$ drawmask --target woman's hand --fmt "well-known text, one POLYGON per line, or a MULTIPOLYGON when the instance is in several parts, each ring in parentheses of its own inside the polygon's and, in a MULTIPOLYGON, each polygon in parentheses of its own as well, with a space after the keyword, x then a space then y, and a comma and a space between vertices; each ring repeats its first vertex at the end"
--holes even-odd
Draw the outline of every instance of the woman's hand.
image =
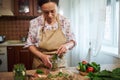
POLYGON ((72 41, 70 41, 67 43, 60 46, 57 51, 58 56, 60 56, 64 54, 65 53, 75 45, 75 42, 71 40, 72 41))
POLYGON ((52 64, 50 60, 51 56, 43 54, 41 55, 41 59, 44 65, 49 68, 51 69, 52 68, 52 64))
POLYGON ((58 56, 60 56, 67 52, 68 49, 67 48, 66 44, 64 44, 60 46, 57 51, 58 56))

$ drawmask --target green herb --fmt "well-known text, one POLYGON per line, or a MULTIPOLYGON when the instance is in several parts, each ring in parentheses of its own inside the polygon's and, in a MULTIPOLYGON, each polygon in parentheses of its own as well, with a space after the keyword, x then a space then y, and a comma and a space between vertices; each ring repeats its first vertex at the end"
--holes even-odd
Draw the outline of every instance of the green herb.
POLYGON ((91 80, 120 80, 120 68, 117 68, 112 71, 107 70, 103 70, 99 72, 95 73, 92 73, 92 72, 87 75, 90 79, 91 80))
POLYGON ((48 74, 47 78, 49 78, 49 79, 53 77, 54 76, 50 73, 51 74, 48 74))
POLYGON ((25 66, 23 65, 25 64, 15 64, 13 69, 14 75, 14 80, 25 80, 26 70, 25 66))
POLYGON ((37 74, 43 74, 44 72, 42 70, 38 69, 36 71, 37 74))
POLYGON ((120 75, 120 68, 117 68, 112 71, 114 74, 120 75))
POLYGON ((52 58, 52 60, 57 60, 58 59, 58 55, 56 54, 54 54, 52 58))

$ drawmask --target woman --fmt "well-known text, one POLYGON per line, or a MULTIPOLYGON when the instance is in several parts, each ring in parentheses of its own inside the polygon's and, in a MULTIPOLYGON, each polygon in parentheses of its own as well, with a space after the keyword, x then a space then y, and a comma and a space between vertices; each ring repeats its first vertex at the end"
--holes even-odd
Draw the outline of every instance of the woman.
POLYGON ((59 0, 38 0, 38 3, 41 9, 42 13, 40 16, 30 21, 30 27, 28 35, 27 42, 25 46, 29 48, 31 52, 35 55, 33 62, 33 68, 39 68, 43 67, 52 68, 52 64, 50 60, 50 59, 53 54, 58 54, 56 55, 60 56, 64 55, 67 51, 68 50, 72 49, 75 45, 74 35, 73 34, 70 30, 70 24, 68 20, 64 17, 57 13, 57 8, 59 0))

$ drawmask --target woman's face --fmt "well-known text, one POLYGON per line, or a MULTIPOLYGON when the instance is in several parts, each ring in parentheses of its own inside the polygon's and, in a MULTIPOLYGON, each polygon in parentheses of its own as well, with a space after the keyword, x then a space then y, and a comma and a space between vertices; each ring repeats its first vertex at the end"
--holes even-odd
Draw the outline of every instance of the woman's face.
POLYGON ((55 21, 56 20, 57 10, 57 5, 53 2, 50 2, 46 3, 41 6, 41 9, 43 13, 45 18, 49 24, 55 21))

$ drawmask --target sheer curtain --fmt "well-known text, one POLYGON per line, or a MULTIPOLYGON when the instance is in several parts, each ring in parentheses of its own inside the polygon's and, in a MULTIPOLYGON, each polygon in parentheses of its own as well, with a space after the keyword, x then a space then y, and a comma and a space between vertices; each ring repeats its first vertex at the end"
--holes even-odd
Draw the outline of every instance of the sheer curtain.
POLYGON ((77 62, 84 60, 93 61, 95 56, 99 53, 102 41, 103 34, 105 22, 105 14, 106 10, 105 12, 106 6, 106 0, 69 0, 70 2, 69 6, 70 12, 70 17, 73 33, 74 31, 77 43, 76 47, 70 52, 71 56, 70 57, 70 62, 71 66, 75 66, 79 63, 77 62), (89 51, 90 49, 90 53, 89 51))

